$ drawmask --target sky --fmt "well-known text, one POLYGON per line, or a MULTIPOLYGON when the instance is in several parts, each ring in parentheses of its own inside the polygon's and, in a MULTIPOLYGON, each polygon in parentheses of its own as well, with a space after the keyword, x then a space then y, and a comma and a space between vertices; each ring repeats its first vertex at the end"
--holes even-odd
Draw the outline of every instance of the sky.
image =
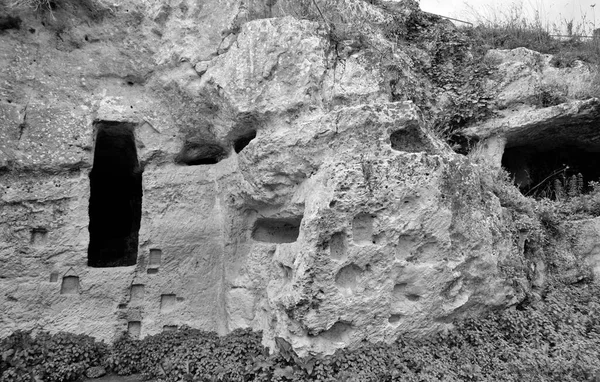
POLYGON ((533 20, 537 11, 539 19, 551 33, 559 34, 565 31, 567 21, 573 20, 574 32, 578 28, 586 34, 591 35, 593 29, 600 28, 600 0, 420 0, 420 5, 422 10, 467 21, 502 19, 508 17, 511 10, 515 10, 533 20), (594 7, 597 2, 599 7, 594 7))

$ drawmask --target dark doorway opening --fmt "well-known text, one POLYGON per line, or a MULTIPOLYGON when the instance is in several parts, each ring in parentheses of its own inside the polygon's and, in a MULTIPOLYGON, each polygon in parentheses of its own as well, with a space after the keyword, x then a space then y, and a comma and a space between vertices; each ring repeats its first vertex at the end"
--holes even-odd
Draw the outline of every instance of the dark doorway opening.
POLYGON ((138 236, 141 218, 142 190, 142 170, 138 161, 135 143, 133 123, 104 121, 94 123, 97 131, 93 165, 90 175, 90 187, 89 222, 90 241, 88 252, 88 265, 92 267, 107 267, 128 266, 136 264, 138 247, 138 236))
POLYGON ((523 194, 528 196, 558 200, 587 193, 592 189, 591 181, 598 181, 600 177, 600 153, 593 149, 583 147, 579 145, 550 146, 536 145, 532 144, 513 147, 505 149, 502 160, 502 165, 511 175, 523 194))

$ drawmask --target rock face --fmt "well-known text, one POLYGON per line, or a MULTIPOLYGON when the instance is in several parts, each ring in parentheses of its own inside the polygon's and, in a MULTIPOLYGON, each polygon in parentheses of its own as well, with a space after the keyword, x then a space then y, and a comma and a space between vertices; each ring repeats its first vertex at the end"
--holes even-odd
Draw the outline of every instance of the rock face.
POLYGON ((596 128, 597 122, 600 118, 600 102, 593 95, 594 72, 582 62, 576 61, 567 67, 563 67, 550 55, 546 55, 523 48, 519 48, 512 50, 490 50, 485 59, 493 63, 497 72, 488 82, 488 87, 497 89, 495 117, 482 123, 473 125, 463 132, 465 136, 482 142, 480 155, 486 158, 493 165, 500 167, 504 149, 526 145, 534 146, 541 150, 549 150, 568 145, 595 151, 600 150, 597 142, 600 138, 596 128))
POLYGON ((133 336, 143 336, 185 325, 225 333, 241 326, 264 330, 264 343, 274 347, 274 337, 284 337, 300 352, 327 353, 365 340, 390 342, 403 332, 418 335, 448 327, 453 319, 520 302, 528 282, 517 277, 523 267, 514 213, 502 205, 482 172, 429 133, 411 102, 390 102, 390 91, 372 57, 352 49, 332 58, 332 43, 320 24, 288 17, 239 21, 249 5, 239 0, 198 2, 182 1, 176 8, 157 1, 121 2, 101 16, 76 7, 60 9, 37 19, 31 10, 21 10, 22 28, 0 33, 0 217, 0 336, 18 329, 40 328, 85 333, 110 341, 126 330, 133 336), (90 245, 95 231, 100 245, 90 245))
POLYGON ((575 61, 565 66, 558 57, 542 54, 523 48, 511 50, 491 50, 485 58, 495 66, 496 74, 488 78, 488 87, 497 89, 497 103, 494 117, 469 127, 462 133, 470 142, 479 142, 471 155, 476 161, 485 162, 492 167, 506 169, 523 194, 539 199, 544 198, 560 201, 593 191, 594 185, 600 178, 600 134, 597 128, 600 118, 600 102, 595 96, 595 72, 582 62, 575 61))

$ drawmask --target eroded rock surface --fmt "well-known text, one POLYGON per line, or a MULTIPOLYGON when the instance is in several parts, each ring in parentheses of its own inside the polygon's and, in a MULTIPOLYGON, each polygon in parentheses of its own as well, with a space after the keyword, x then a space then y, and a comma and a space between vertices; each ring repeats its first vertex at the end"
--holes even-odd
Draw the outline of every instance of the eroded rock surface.
MULTIPOLYGON (((23 28, 0 35, 1 59, 0 132, 0 265, 0 336, 17 329, 38 328, 86 333, 111 341, 123 331, 141 337, 184 324, 221 333, 247 326, 264 331, 264 343, 273 346, 275 337, 284 337, 301 353, 325 353, 366 340, 391 342, 402 333, 418 335, 448 327, 453 319, 520 302, 530 284, 524 279, 515 213, 502 204, 480 170, 429 133, 417 109, 411 102, 391 102, 389 85, 379 79, 383 70, 372 56, 347 48, 343 56, 332 56, 332 43, 320 24, 287 16, 241 22, 240 12, 250 12, 240 1, 181 2, 177 8, 154 2, 123 2, 103 19, 66 27, 60 40, 29 11, 22 11, 23 28), (88 267, 90 179, 98 127, 102 121, 127 123, 132 128, 142 180, 142 201, 136 265, 120 267, 88 267)), ((58 20, 69 17, 57 10, 58 20)))
POLYGON ((598 143, 600 139, 596 126, 600 118, 600 103, 594 96, 593 80, 595 72, 582 61, 574 61, 570 66, 562 67, 552 55, 546 55, 524 48, 518 48, 511 50, 491 50, 485 57, 495 68, 495 74, 488 79, 488 87, 496 90, 494 117, 482 122, 474 124, 461 133, 469 139, 482 142, 480 156, 499 168, 504 150, 516 146, 531 145, 543 150, 564 146, 574 146, 584 150, 599 151, 598 143))

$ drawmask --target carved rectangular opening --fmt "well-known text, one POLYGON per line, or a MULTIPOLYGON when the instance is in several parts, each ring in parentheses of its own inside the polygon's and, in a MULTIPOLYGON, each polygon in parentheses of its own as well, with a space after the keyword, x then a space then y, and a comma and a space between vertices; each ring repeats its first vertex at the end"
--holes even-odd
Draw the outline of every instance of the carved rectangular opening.
POLYGON ((330 253, 332 259, 337 260, 344 260, 347 256, 347 249, 346 234, 343 232, 338 232, 333 234, 329 243, 330 253))
POLYGON ((95 123, 97 131, 93 165, 90 175, 90 187, 89 222, 90 241, 88 252, 88 265, 92 267, 105 267, 128 266, 136 264, 138 247, 138 234, 140 226, 142 197, 142 170, 138 161, 135 143, 133 123, 100 121, 95 123))
POLYGON ((136 339, 140 337, 141 333, 141 322, 139 321, 129 321, 128 324, 128 333, 129 337, 136 339))
POLYGON ((79 277, 77 276, 64 276, 62 280, 60 294, 78 294, 79 292, 79 277))
POLYGON ((362 213, 355 216, 352 223, 352 231, 353 239, 354 243, 361 244, 368 244, 372 243, 373 229, 373 223, 374 217, 369 214, 362 213))
POLYGON ((150 249, 149 255, 149 259, 148 268, 157 268, 161 265, 162 255, 162 251, 159 249, 150 249))
POLYGON ((42 246, 46 244, 47 242, 47 234, 48 232, 46 228, 35 228, 31 230, 31 236, 30 243, 35 246, 42 246))
POLYGON ((141 284, 132 284, 130 290, 130 302, 133 303, 138 303, 142 301, 143 301, 144 297, 145 289, 145 285, 141 284))
POLYGON ((177 299, 175 294, 163 294, 161 295, 160 306, 160 312, 163 313, 169 312, 175 309, 177 303, 177 299))
POLYGON ((252 234, 252 238, 257 241, 271 243, 291 243, 296 241, 299 235, 300 226, 302 217, 296 217, 292 218, 261 218, 256 221, 252 234))

